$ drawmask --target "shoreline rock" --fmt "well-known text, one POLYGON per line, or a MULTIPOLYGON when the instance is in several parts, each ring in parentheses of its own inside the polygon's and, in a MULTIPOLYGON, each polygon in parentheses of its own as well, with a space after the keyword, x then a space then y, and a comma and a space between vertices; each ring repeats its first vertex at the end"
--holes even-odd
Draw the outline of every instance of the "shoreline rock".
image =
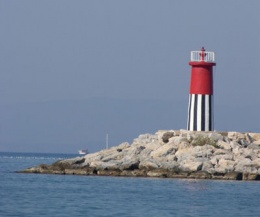
POLYGON ((161 130, 154 134, 143 134, 136 138, 131 145, 126 142, 114 147, 81 157, 70 159, 61 160, 49 165, 44 164, 34 167, 26 169, 20 172, 27 173, 61 174, 76 175, 90 175, 113 176, 148 177, 180 178, 199 179, 236 180, 260 180, 260 133, 224 132, 202 132, 182 130, 161 130))

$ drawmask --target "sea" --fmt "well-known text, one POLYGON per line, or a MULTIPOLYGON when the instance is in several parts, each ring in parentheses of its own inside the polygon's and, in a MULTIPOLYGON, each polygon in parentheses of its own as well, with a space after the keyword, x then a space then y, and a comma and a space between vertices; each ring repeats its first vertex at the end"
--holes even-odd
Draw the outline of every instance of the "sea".
POLYGON ((0 217, 82 217, 145 217, 200 216, 260 216, 260 182, 254 181, 234 181, 200 180, 177 179, 163 178, 142 178, 87 176, 63 175, 31 174, 17 173, 17 171, 44 163, 49 164, 62 159, 75 157, 78 155, 60 154, 32 153, 12 153, 0 152, 0 217))

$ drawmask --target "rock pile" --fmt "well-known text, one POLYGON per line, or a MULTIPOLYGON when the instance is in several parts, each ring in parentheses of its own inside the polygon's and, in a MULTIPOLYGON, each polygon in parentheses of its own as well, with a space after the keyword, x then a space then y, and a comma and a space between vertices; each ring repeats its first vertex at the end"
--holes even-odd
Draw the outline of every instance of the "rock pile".
POLYGON ((131 145, 127 143, 123 143, 118 146, 95 153, 84 156, 71 159, 61 160, 51 165, 42 165, 24 170, 21 172, 36 173, 69 174, 86 175, 101 175, 124 176, 158 177, 181 178, 214 179, 235 180, 260 180, 260 134, 254 133, 224 132, 194 132, 183 130, 162 130, 154 134, 144 134, 135 139, 131 145))

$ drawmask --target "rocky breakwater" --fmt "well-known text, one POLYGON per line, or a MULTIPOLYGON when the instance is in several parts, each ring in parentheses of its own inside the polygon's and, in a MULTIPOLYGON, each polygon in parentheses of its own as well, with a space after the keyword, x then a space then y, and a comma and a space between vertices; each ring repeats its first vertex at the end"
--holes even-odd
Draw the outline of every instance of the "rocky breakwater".
POLYGON ((135 139, 131 145, 127 143, 123 143, 118 146, 95 153, 84 156, 71 159, 60 160, 50 165, 43 164, 32 168, 27 169, 21 172, 34 173, 67 174, 84 175, 96 175, 158 177, 179 178, 208 179, 241 180, 260 180, 260 134, 254 133, 224 132, 192 132, 184 130, 175 130, 165 131, 161 130, 154 134, 144 134, 135 139))

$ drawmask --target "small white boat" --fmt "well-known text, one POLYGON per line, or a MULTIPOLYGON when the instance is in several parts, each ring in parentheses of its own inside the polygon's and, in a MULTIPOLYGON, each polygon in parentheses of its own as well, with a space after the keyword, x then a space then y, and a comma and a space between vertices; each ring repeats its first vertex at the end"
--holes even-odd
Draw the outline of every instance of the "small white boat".
POLYGON ((80 150, 77 152, 81 155, 85 155, 88 154, 88 150, 86 149, 84 150, 80 150))

